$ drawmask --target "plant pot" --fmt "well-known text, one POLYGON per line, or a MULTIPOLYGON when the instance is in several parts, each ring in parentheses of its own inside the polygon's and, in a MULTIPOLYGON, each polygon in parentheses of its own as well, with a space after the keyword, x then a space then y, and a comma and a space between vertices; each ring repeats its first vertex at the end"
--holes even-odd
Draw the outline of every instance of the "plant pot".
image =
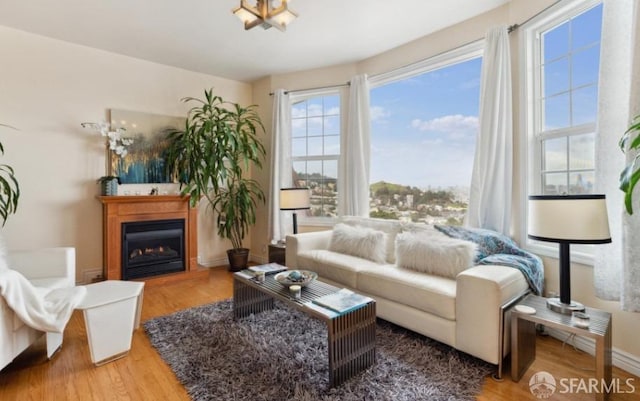
POLYGON ((110 180, 105 180, 101 181, 101 192, 103 196, 114 196, 118 194, 118 182, 117 178, 114 178, 110 180))
POLYGON ((236 272, 246 269, 248 265, 249 249, 245 248, 239 248, 237 249, 231 249, 227 250, 227 254, 229 263, 229 271, 236 272))

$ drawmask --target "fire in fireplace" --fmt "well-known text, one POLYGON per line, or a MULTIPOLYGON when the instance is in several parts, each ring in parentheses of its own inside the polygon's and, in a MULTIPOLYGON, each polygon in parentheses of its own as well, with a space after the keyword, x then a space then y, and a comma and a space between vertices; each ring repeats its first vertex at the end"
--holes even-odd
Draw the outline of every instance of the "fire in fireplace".
POLYGON ((184 219, 177 219, 173 220, 165 220, 130 222, 122 223, 122 279, 127 280, 175 272, 185 271, 185 256, 184 219))

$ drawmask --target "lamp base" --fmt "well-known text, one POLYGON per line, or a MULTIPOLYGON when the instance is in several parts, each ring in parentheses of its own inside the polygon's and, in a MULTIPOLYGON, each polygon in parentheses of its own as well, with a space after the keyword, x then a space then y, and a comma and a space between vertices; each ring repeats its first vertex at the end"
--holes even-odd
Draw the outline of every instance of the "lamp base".
POLYGON ((559 298, 547 298, 547 308, 555 312, 567 315, 571 315, 573 312, 577 312, 584 311, 585 309, 584 305, 578 302, 572 301, 568 304, 561 302, 559 298))

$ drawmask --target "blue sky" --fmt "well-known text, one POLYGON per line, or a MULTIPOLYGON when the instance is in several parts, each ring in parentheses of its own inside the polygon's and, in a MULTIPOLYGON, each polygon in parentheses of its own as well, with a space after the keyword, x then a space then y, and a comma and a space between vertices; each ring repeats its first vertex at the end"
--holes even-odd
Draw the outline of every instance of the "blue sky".
MULTIPOLYGON (((478 58, 375 88, 371 90, 372 139, 371 182, 384 181, 424 188, 430 187, 469 186, 471 177, 478 123, 481 58, 478 58)), ((546 104, 548 111, 545 123, 545 129, 561 128, 595 121, 597 106, 597 85, 600 26, 602 7, 598 6, 555 28, 545 35, 544 59, 546 104)), ((566 158, 566 153, 548 151, 547 158, 566 158)))
POLYGON ((371 182, 384 181, 420 187, 459 185, 468 187, 473 160, 478 123, 478 112, 481 59, 477 58, 414 77, 371 89, 371 139, 372 143, 371 182))

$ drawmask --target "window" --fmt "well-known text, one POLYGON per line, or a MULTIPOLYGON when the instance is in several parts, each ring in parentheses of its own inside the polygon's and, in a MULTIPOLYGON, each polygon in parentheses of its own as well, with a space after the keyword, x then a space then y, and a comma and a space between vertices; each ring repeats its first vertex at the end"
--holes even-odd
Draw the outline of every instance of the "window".
POLYGON ((462 224, 468 206, 470 186, 478 127, 480 81, 483 43, 481 41, 457 50, 432 58, 372 83, 371 98, 371 178, 370 187, 371 201, 370 216, 374 217, 422 222, 430 224, 462 224))
POLYGON ((594 182, 595 135, 598 98, 598 75, 600 60, 600 28, 602 20, 602 5, 591 2, 582 2, 582 8, 568 10, 530 30, 536 38, 529 43, 535 66, 532 89, 534 100, 532 111, 534 144, 530 154, 533 161, 531 177, 533 181, 532 191, 539 194, 569 194, 592 193, 594 182))
MULTIPOLYGON (((524 70, 526 84, 523 102, 526 106, 525 123, 528 140, 528 193, 554 195, 592 193, 595 182, 595 153, 597 114, 600 43, 602 16, 601 1, 587 0, 574 2, 562 3, 543 14, 523 30, 524 70)), ((582 254, 582 262, 588 262, 589 247, 575 247, 578 260, 582 254)), ((537 248, 551 248, 548 244, 536 243, 527 239, 528 244, 537 248)), ((555 251, 548 255, 557 256, 555 251)))
MULTIPOLYGON (((291 117, 292 121, 292 151, 293 183, 295 187, 309 187, 311 191, 311 209, 307 212, 305 217, 315 217, 320 218, 337 217, 337 186, 341 131, 340 94, 335 92, 310 95, 292 95, 291 117)), ((304 217, 305 213, 298 213, 304 217)))
POLYGON ((568 194, 591 193, 594 182, 595 132, 597 113, 597 98, 600 44, 600 28, 602 16, 602 4, 569 16, 563 16, 560 22, 539 32, 539 39, 534 42, 535 52, 540 56, 536 68, 539 78, 537 108, 534 112, 540 120, 539 128, 536 133, 539 143, 539 182, 536 186, 541 194, 568 194))

